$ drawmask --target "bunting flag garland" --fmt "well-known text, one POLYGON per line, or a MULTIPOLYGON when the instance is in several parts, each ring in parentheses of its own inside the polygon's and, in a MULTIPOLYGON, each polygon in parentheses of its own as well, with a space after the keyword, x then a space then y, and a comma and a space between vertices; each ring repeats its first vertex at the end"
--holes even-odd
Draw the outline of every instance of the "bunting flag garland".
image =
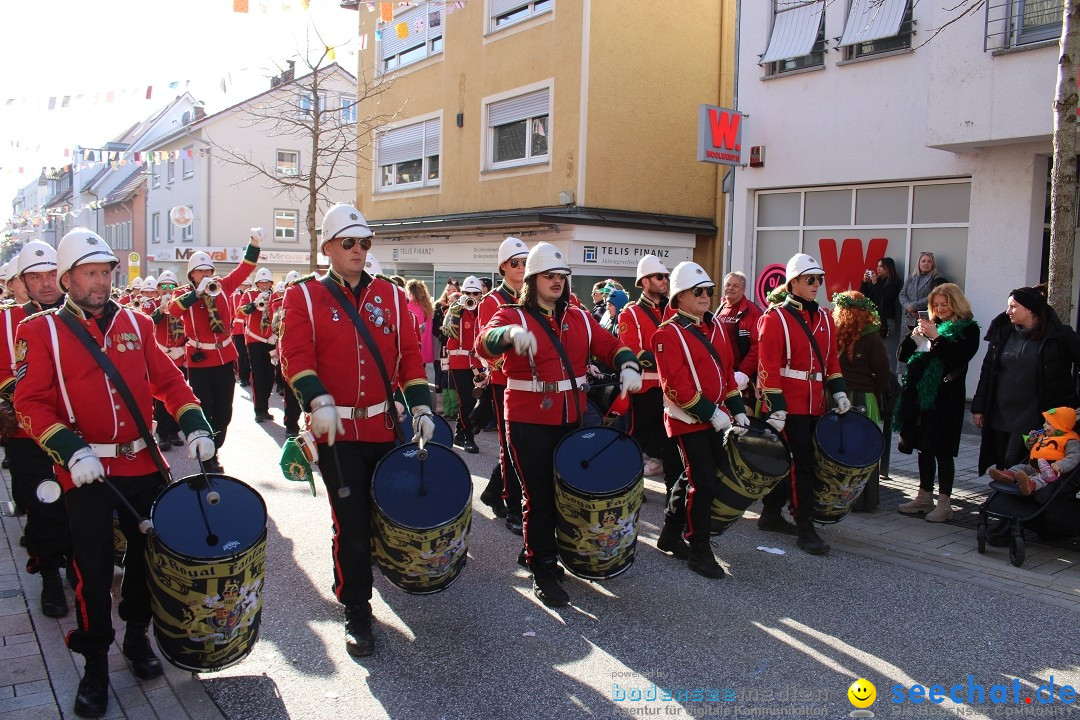
POLYGON ((380 20, 383 22, 389 23, 393 21, 393 2, 380 2, 380 20))
POLYGON ((398 38, 401 39, 408 37, 409 31, 408 24, 405 22, 399 22, 395 27, 396 33, 398 38))

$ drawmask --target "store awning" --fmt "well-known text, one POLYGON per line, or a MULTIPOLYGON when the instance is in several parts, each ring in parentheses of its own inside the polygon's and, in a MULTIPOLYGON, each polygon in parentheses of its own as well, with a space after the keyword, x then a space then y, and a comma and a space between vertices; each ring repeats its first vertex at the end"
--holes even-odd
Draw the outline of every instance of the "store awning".
POLYGON ((782 2, 778 2, 772 32, 767 50, 761 58, 761 63, 773 62, 810 55, 818 36, 825 7, 824 0, 814 0, 800 4, 793 4, 789 6, 782 2))
POLYGON ((899 33, 905 14, 909 0, 852 0, 851 6, 844 32, 837 46, 843 47, 895 36, 899 33))

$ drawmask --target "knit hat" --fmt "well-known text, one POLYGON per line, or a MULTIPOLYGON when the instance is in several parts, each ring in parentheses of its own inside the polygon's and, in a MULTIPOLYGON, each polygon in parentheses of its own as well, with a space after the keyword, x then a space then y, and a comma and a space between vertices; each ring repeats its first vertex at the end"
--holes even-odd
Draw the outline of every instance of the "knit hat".
POLYGON ((608 294, 607 301, 615 306, 617 312, 621 311, 624 306, 629 302, 629 298, 625 292, 621 290, 615 289, 608 294))
POLYGON ((1076 422, 1076 411, 1070 407, 1057 407, 1044 412, 1043 416, 1048 423, 1057 430, 1064 432, 1069 432, 1073 430, 1076 422))
POLYGON ((1024 287, 1013 290, 1010 295, 1016 302, 1023 306, 1036 315, 1041 315, 1047 304, 1046 297, 1034 287, 1024 287))

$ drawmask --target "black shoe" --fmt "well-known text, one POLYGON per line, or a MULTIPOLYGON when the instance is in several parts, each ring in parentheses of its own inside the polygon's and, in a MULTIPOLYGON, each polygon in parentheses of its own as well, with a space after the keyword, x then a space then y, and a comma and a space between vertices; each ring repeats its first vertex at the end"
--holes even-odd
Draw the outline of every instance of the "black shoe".
POLYGON ((223 467, 218 459, 215 457, 209 460, 203 461, 203 466, 206 472, 209 473, 223 474, 224 472, 223 467))
POLYGON ((797 546, 806 552, 813 555, 824 555, 829 552, 830 547, 817 533, 812 523, 806 523, 798 527, 798 533, 797 546))
MULTIPOLYGON (((561 580, 565 578, 566 572, 564 568, 557 563, 554 563, 549 566, 550 573, 554 575, 557 579, 561 580)), ((529 566, 525 556, 525 549, 523 548, 519 552, 517 562, 523 568, 529 569, 529 566)))
POLYGON ((497 432, 497 426, 495 422, 491 421, 483 428, 483 432, 497 432))
POLYGON ((109 684, 107 651, 101 651, 85 656, 86 660, 84 672, 79 684, 74 706, 75 715, 86 718, 97 718, 103 716, 107 710, 109 684))
POLYGON ((523 520, 522 516, 508 513, 505 518, 504 522, 507 529, 514 534, 521 536, 523 536, 523 520))
POLYGON ((268 421, 272 422, 274 419, 273 415, 267 411, 265 412, 256 412, 255 417, 255 422, 260 423, 268 421))
POLYGON ((465 442, 465 435, 464 430, 456 430, 454 437, 454 445, 463 446, 465 442))
POLYGON ((287 438, 293 438, 299 435, 299 427, 286 427, 285 429, 287 438))
POLYGON ((9 459, 6 457, 1 461, 0 462, 0 466, 4 469, 10 469, 10 463, 9 459))
POLYGON ((184 444, 184 440, 180 437, 178 433, 174 433, 168 437, 171 444, 175 447, 179 447, 184 444))
POLYGON ((486 491, 480 494, 480 501, 492 510, 496 518, 505 518, 507 515, 507 509, 501 495, 497 494, 490 494, 486 491))
POLYGON ((42 591, 40 601, 43 614, 48 617, 57 618, 67 616, 69 609, 58 568, 49 568, 39 571, 42 578, 42 591))
POLYGON ((153 679, 162 675, 163 671, 162 663, 154 652, 147 634, 148 624, 132 623, 127 624, 125 635, 122 647, 123 653, 128 660, 134 675, 141 680, 153 679))
POLYGON ((784 519, 780 512, 772 513, 767 511, 763 511, 757 522, 758 529, 769 532, 775 532, 788 535, 795 536, 799 534, 798 528, 793 524, 784 519))
POLYGON ((249 388, 251 383, 245 380, 241 380, 239 384, 240 388, 249 388))
POLYGON ((689 569, 698 574, 704 577, 712 579, 719 579, 725 576, 725 572, 716 560, 708 543, 702 545, 688 546, 688 554, 687 561, 689 569))
POLYGON ((157 442, 159 449, 164 452, 170 451, 173 447, 171 441, 166 437, 160 437, 157 442))
POLYGON ((545 605, 551 607, 566 606, 570 600, 568 593, 562 587, 557 577, 553 575, 548 575, 534 576, 533 581, 533 591, 535 596, 545 605))
POLYGON ((346 607, 345 614, 345 638, 346 650, 349 655, 355 657, 362 657, 372 655, 374 648, 374 643, 370 611, 359 607, 346 607))
POLYGON ((479 449, 475 442, 472 438, 468 438, 463 445, 464 452, 471 454, 479 454, 479 449))
POLYGON ((657 549, 667 553, 671 553, 675 558, 687 560, 689 554, 690 548, 682 536, 683 528, 679 525, 669 522, 665 522, 656 544, 657 549))

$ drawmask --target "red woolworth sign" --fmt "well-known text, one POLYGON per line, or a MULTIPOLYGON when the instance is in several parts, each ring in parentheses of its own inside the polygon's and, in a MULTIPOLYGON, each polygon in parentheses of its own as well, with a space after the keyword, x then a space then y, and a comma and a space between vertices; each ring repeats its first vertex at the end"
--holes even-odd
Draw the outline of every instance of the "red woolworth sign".
POLYGON ((845 238, 838 254, 836 239, 823 238, 819 240, 819 259, 825 272, 827 295, 829 301, 835 293, 851 290, 859 290, 864 274, 867 270, 875 270, 877 261, 886 255, 888 240, 884 238, 872 238, 868 241, 866 253, 863 252, 863 241, 858 238, 845 238))
POLYGON ((744 117, 739 111, 708 105, 701 105, 699 109, 699 119, 697 160, 719 164, 735 166, 741 165, 741 152, 743 121, 744 117))

